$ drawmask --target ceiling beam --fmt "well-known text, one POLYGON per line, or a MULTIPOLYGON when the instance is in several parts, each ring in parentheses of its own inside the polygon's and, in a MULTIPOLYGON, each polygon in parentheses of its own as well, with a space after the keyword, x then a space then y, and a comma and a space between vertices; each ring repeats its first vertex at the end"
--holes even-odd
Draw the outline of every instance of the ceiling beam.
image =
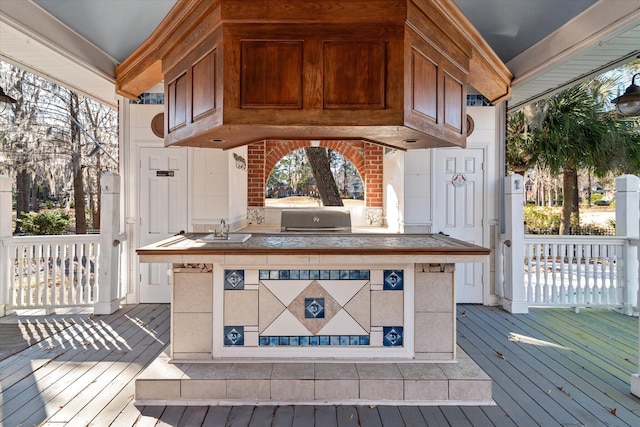
MULTIPOLYGON (((599 0, 598 2, 527 50, 515 57, 506 64, 513 74, 512 88, 514 92, 520 87, 569 61, 581 51, 604 42, 638 25, 640 18, 640 3, 636 0, 617 0, 614 6, 610 0, 599 0)), ((565 86, 567 82, 559 82, 557 88, 565 86)), ((607 64, 602 63, 596 70, 607 64)), ((571 76, 574 81, 575 76, 571 76)))
POLYGON ((118 62, 109 56, 34 3, 29 1, 0 1, 0 58, 6 61, 108 105, 117 106, 115 94, 115 68, 118 62))

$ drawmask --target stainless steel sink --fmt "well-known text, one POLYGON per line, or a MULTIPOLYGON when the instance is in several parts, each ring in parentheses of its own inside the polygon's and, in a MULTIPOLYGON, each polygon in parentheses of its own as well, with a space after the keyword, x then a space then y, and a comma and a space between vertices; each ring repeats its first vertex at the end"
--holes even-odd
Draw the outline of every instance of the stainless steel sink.
POLYGON ((245 242, 251 238, 252 234, 246 233, 229 233, 226 237, 219 234, 210 233, 196 239, 196 242, 200 242, 210 244, 236 244, 245 242))

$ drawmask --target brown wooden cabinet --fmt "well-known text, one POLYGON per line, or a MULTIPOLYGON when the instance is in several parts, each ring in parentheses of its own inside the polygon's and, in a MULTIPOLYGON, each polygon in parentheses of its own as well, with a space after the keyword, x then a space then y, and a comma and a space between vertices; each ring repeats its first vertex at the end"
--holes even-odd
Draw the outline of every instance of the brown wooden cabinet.
POLYGON ((337 0, 318 2, 294 2, 283 0, 240 1, 236 0, 200 1, 183 1, 191 7, 176 17, 183 21, 162 23, 174 27, 158 48, 165 85, 165 144, 229 148, 265 139, 361 139, 404 149, 443 146, 464 146, 466 138, 466 88, 474 45, 441 6, 450 0, 337 0))

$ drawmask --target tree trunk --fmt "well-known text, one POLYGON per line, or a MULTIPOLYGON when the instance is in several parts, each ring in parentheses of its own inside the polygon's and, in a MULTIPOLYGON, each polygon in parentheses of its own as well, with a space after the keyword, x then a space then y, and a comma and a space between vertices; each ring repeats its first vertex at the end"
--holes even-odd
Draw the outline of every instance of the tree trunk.
MULTIPOLYGON (((29 196, 28 198, 29 190, 29 181, 28 174, 26 169, 19 169, 16 174, 16 200, 17 220, 21 219, 25 216, 24 214, 29 212, 29 196)), ((20 232, 21 228, 18 221, 16 221, 16 226, 14 231, 17 233, 20 232)))
POLYGON ((590 209, 592 206, 591 202, 592 190, 592 181, 590 171, 588 174, 588 180, 587 199, 587 205, 590 209))
POLYGON ((579 213, 580 205, 579 189, 578 178, 578 174, 577 170, 574 170, 573 183, 573 201, 571 217, 571 225, 575 227, 579 227, 580 225, 579 213))
POLYGON ((322 147, 305 147, 305 153, 309 161, 318 190, 324 206, 344 206, 340 196, 338 188, 330 168, 330 164, 326 149, 322 147))
POLYGON ((577 171, 571 167, 565 167, 563 171, 563 193, 562 214, 562 218, 560 228, 560 234, 563 235, 569 234, 572 222, 572 218, 578 210, 577 189, 577 171))
POLYGON ((73 156, 74 177, 73 175, 74 197, 74 208, 75 216, 76 234, 87 234, 87 225, 85 207, 85 198, 83 174, 83 169, 80 164, 79 154, 74 153, 73 156))
MULTIPOLYGON (((73 149, 72 158, 73 181, 75 221, 76 229, 76 234, 87 234, 87 223, 85 209, 85 200, 84 181, 83 177, 81 135, 78 127, 72 119, 71 128, 71 141, 73 149)), ((72 91, 70 94, 70 106, 69 111, 71 118, 77 121, 79 114, 78 95, 72 91)))

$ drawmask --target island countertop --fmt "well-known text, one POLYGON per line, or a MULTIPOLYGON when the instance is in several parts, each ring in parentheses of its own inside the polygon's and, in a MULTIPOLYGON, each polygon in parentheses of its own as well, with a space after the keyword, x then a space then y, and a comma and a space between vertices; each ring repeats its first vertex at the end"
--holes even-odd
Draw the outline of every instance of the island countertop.
MULTIPOLYGON (((143 262, 154 262, 154 258, 175 255, 414 255, 467 256, 484 258, 491 253, 489 249, 439 234, 368 234, 352 233, 342 234, 328 233, 324 234, 314 233, 254 233, 244 242, 240 239, 233 241, 207 240, 207 233, 189 233, 176 236, 138 249, 137 252, 143 262)), ((243 236, 235 233, 235 237, 243 236)))

